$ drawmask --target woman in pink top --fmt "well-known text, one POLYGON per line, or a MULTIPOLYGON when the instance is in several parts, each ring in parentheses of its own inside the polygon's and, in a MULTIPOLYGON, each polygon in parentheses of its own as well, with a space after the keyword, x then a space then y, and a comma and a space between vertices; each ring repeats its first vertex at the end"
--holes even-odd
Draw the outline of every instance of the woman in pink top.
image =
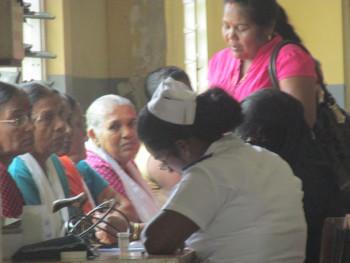
MULTIPOLYGON (((268 66, 271 54, 278 43, 285 39, 302 42, 288 22, 288 19, 283 9, 277 4, 275 0, 225 0, 222 29, 224 39, 228 47, 220 51, 213 56, 209 63, 208 79, 210 86, 220 86, 233 97, 240 101, 254 92, 264 88, 272 87, 268 72, 268 66)), ((279 53, 277 60, 277 75, 281 90, 293 96, 303 103, 305 113, 305 117, 309 126, 313 127, 316 117, 316 97, 317 91, 316 80, 315 63, 311 56, 296 45, 291 44, 283 47, 279 53)))

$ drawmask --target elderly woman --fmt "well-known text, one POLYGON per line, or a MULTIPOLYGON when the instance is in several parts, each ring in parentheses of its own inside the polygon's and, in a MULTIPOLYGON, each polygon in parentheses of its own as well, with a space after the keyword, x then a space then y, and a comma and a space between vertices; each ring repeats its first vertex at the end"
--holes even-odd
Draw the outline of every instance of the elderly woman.
POLYGON ((89 139, 86 144, 87 154, 86 162, 108 181, 111 186, 119 193, 130 200, 134 207, 138 215, 140 221, 145 222, 151 219, 158 211, 158 207, 147 185, 143 180, 133 160, 139 148, 139 141, 136 132, 136 112, 134 106, 128 99, 115 95, 105 95, 95 100, 89 107, 86 114, 87 122, 87 131, 89 139))
POLYGON ((33 135, 33 126, 30 120, 31 105, 26 94, 14 86, 0 81, 0 161, 0 186, 2 205, 2 216, 12 218, 18 217, 22 214, 23 199, 21 194, 15 183, 8 173, 7 169, 12 160, 15 156, 32 150, 34 142, 33 135))
POLYGON ((19 156, 14 159, 9 168, 10 173, 20 189, 27 205, 44 205, 46 221, 49 230, 46 234, 47 239, 64 235, 63 223, 69 219, 68 210, 65 208, 58 213, 52 213, 52 202, 58 199, 70 197, 70 193, 67 180, 62 166, 58 158, 54 153, 58 151, 62 146, 67 125, 68 116, 65 113, 63 100, 59 92, 48 87, 40 83, 32 82, 21 85, 23 89, 27 94, 32 106, 32 112, 31 116, 34 126, 34 149, 28 153, 19 156))
POLYGON ((83 192, 87 195, 88 199, 83 208, 84 212, 88 213, 94 206, 112 198, 118 200, 118 204, 117 208, 125 213, 130 220, 137 220, 138 218, 134 209, 130 202, 124 197, 119 194, 94 170, 83 160, 86 158, 86 153, 84 145, 86 138, 84 120, 79 103, 73 98, 68 95, 65 95, 65 99, 69 106, 68 112, 71 117, 69 123, 70 129, 67 129, 66 139, 60 154, 60 160, 65 170, 71 193, 74 196, 83 192))
POLYGON ((198 96, 185 88, 181 89, 184 84, 170 78, 164 81, 145 108, 139 113, 138 134, 152 155, 172 169, 181 172, 183 177, 174 193, 162 210, 144 229, 144 243, 148 253, 159 254, 173 253, 186 241, 189 246, 196 250, 199 259, 204 262, 303 262, 305 250, 306 228, 302 204, 301 182, 293 174, 287 163, 278 156, 258 147, 254 148, 244 143, 231 133, 241 122, 242 116, 239 104, 220 89, 212 89, 198 96))

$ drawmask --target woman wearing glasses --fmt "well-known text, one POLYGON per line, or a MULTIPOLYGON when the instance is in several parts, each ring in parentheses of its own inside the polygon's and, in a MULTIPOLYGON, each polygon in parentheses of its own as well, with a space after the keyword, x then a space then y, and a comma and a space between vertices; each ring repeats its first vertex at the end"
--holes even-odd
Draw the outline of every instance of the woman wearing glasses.
POLYGON ((28 153, 19 156, 14 159, 10 166, 9 171, 22 193, 26 205, 43 205, 50 231, 46 237, 51 238, 57 237, 63 235, 63 223, 68 220, 68 210, 65 208, 54 214, 52 212, 52 202, 58 199, 70 197, 70 193, 66 176, 58 158, 54 153, 58 151, 62 146, 67 125, 67 121, 68 117, 65 110, 63 100, 58 91, 51 89, 40 83, 31 82, 22 85, 22 88, 27 94, 31 103, 32 109, 31 117, 34 125, 34 149, 28 153))
POLYGON ((26 94, 14 86, 0 81, 0 166, 0 187, 2 203, 2 216, 12 218, 17 218, 22 214, 23 199, 21 194, 15 183, 8 173, 7 169, 12 160, 15 156, 32 150, 33 144, 33 126, 30 121, 30 114, 31 106, 26 94))

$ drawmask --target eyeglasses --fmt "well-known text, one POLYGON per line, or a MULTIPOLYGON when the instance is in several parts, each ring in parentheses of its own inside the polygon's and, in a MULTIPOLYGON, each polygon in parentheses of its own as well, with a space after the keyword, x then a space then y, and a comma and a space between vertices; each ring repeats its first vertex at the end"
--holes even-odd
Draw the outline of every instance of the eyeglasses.
POLYGON ((161 162, 159 165, 159 169, 163 171, 167 171, 171 172, 172 170, 168 165, 166 162, 162 161, 161 162))
POLYGON ((160 170, 164 171, 173 172, 174 170, 169 166, 167 161, 169 157, 170 153, 169 152, 164 156, 166 157, 162 160, 157 159, 160 161, 159 168, 160 170))
POLYGON ((33 121, 38 123, 42 123, 46 125, 50 125, 53 121, 59 118, 62 120, 67 121, 68 121, 68 115, 66 115, 64 111, 57 112, 49 111, 48 112, 44 112, 36 116, 32 116, 33 121))
POLYGON ((0 123, 6 123, 11 124, 17 127, 23 126, 24 125, 30 122, 31 122, 31 120, 30 116, 26 115, 23 115, 15 119, 5 120, 0 120, 0 123))

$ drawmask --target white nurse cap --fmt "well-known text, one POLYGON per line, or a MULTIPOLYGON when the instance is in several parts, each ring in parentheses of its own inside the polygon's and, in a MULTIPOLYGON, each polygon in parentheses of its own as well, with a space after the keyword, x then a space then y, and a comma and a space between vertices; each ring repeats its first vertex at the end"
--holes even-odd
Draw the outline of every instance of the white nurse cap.
POLYGON ((157 89, 150 100, 147 105, 148 110, 154 115, 160 119, 174 124, 185 125, 189 125, 193 124, 195 119, 196 105, 196 94, 190 90, 190 88, 182 82, 177 81, 170 77, 161 82, 157 89))

